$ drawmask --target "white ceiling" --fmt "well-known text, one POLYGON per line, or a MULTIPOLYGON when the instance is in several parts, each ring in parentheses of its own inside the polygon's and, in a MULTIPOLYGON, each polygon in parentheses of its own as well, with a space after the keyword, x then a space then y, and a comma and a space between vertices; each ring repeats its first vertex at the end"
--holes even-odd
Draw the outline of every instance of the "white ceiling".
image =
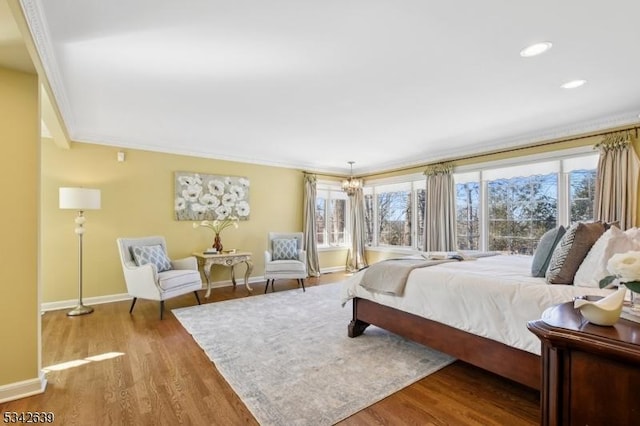
POLYGON ((367 173, 446 159, 640 122, 639 0, 486 1, 368 0, 231 0, 21 0, 30 27, 72 140, 338 173, 348 173, 348 160, 355 160, 355 173, 367 173), (538 41, 552 41, 553 49, 536 58, 520 58, 519 50, 538 41), (589 83, 577 90, 561 89, 559 85, 573 79, 587 79, 589 83))

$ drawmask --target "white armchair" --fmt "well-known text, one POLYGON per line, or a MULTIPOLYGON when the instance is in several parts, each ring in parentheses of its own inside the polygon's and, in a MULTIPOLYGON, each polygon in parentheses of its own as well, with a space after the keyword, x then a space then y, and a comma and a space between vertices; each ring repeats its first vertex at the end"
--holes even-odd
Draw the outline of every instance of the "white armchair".
POLYGON ((129 313, 131 314, 138 298, 160 301, 160 319, 163 318, 164 300, 190 292, 194 293, 199 305, 200 301, 197 291, 202 289, 202 282, 196 258, 192 257, 176 260, 168 260, 165 238, 158 236, 137 238, 118 238, 117 243, 125 280, 128 292, 133 298, 129 313))
POLYGON ((308 277, 306 258, 306 252, 303 248, 303 232, 289 233, 270 232, 268 235, 267 246, 265 253, 265 271, 264 275, 266 280, 265 293, 267 292, 270 282, 273 292, 275 279, 297 279, 305 292, 304 279, 308 277))

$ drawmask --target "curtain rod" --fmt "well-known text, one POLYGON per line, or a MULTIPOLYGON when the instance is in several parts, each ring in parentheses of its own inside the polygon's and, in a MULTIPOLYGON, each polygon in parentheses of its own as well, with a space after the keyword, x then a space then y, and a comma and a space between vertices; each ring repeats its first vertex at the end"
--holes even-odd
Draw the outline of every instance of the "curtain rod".
POLYGON ((459 157, 439 160, 439 161, 425 163, 373 173, 363 175, 359 175, 359 178, 365 178, 382 174, 399 172, 426 167, 436 164, 454 162, 483 157, 488 155, 492 155, 515 152, 540 147, 547 146, 584 139, 618 133, 619 132, 636 130, 636 140, 638 137, 638 130, 640 130, 640 126, 636 125, 628 127, 622 127, 614 130, 610 129, 609 130, 562 139, 552 140, 536 144, 499 150, 459 157))

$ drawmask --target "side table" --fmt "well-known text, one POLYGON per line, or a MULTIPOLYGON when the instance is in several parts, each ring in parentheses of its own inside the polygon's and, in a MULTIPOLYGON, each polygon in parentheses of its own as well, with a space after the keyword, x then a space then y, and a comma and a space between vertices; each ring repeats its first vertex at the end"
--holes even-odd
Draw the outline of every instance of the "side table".
POLYGON ((244 277, 244 283, 248 292, 252 292, 252 288, 249 285, 249 278, 253 269, 252 252, 221 253, 219 254, 206 254, 202 252, 195 252, 191 254, 198 259, 198 263, 202 266, 202 269, 207 281, 207 291, 204 298, 209 298, 211 291, 211 269, 213 265, 220 265, 231 268, 231 278, 234 288, 236 287, 235 272, 235 266, 240 263, 245 263, 246 267, 246 271, 244 277))
POLYGON ((572 301, 545 309, 540 320, 528 322, 527 328, 542 341, 541 425, 625 425, 640 424, 640 404, 637 399, 640 394, 640 324, 622 319, 612 326, 600 326, 589 323, 573 306, 572 301))

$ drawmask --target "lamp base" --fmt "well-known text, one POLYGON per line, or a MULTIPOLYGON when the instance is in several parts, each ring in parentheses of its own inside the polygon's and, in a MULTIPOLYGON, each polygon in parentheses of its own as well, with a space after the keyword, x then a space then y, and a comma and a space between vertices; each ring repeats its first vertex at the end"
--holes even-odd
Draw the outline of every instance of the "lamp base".
POLYGON ((88 314, 93 312, 94 310, 92 307, 83 305, 84 304, 79 304, 73 309, 67 313, 67 316, 76 316, 88 314))

